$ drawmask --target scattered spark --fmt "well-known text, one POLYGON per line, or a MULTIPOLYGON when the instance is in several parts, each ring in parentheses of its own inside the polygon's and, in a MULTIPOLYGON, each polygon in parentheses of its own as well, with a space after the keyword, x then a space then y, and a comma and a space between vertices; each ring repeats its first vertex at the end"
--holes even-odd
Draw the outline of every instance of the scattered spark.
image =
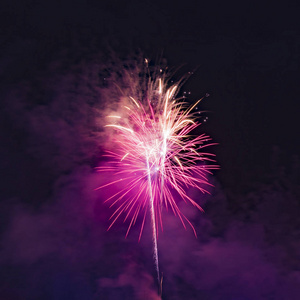
POLYGON ((130 96, 130 99, 135 103, 138 108, 140 108, 139 104, 137 102, 134 98, 130 96))
POLYGON ((106 116, 109 118, 116 118, 120 119, 122 117, 118 116, 112 115, 110 116, 106 116))
POLYGON ((109 125, 105 125, 105 127, 114 127, 119 129, 123 131, 127 131, 133 134, 134 132, 132 129, 117 125, 111 124, 109 125))

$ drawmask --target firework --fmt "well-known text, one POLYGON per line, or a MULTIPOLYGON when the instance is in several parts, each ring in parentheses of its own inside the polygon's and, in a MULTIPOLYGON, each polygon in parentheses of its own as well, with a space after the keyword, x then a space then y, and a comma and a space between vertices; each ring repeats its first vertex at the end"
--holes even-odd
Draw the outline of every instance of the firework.
POLYGON ((126 236, 130 229, 136 222, 138 215, 142 214, 142 222, 139 239, 141 237, 147 212, 150 211, 152 226, 154 249, 154 257, 159 280, 157 241, 158 226, 162 224, 162 207, 172 210, 175 215, 179 217, 184 227, 188 222, 196 236, 196 231, 191 223, 180 210, 177 201, 178 197, 190 203, 198 209, 202 210, 199 204, 186 193, 187 188, 194 187, 204 193, 208 191, 204 188, 210 184, 207 178, 212 169, 219 168, 215 164, 214 155, 205 151, 206 147, 212 145, 210 137, 205 134, 197 135, 191 135, 200 124, 196 119, 196 114, 194 110, 202 99, 196 101, 193 105, 189 105, 184 98, 177 98, 181 82, 169 86, 165 76, 160 72, 157 76, 147 79, 146 88, 141 99, 128 95, 127 103, 122 107, 122 114, 112 114, 107 117, 108 121, 107 127, 112 128, 116 132, 115 139, 117 144, 114 151, 110 151, 106 154, 109 158, 110 164, 97 168, 101 171, 112 172, 118 178, 98 188, 101 189, 110 186, 125 186, 106 200, 111 202, 111 206, 117 207, 111 217, 111 227, 122 214, 130 221, 126 236))

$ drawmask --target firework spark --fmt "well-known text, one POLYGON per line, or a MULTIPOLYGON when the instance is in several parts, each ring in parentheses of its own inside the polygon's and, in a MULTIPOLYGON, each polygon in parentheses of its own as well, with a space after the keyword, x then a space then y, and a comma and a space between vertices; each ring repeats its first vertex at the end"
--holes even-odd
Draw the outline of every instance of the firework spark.
POLYGON ((100 171, 112 172, 119 178, 97 188, 101 189, 110 186, 117 186, 122 183, 126 185, 105 201, 112 201, 111 206, 117 207, 111 217, 111 227, 121 215, 125 213, 125 220, 130 219, 126 237, 141 213, 143 217, 139 239, 142 233, 147 212, 150 211, 152 226, 154 249, 154 257, 159 281, 157 240, 158 224, 162 225, 162 207, 171 208, 174 214, 179 217, 185 229, 186 223, 190 225, 196 236, 196 231, 191 223, 179 209, 176 199, 176 195, 185 201, 190 203, 202 212, 200 205, 186 194, 187 187, 194 187, 204 193, 208 191, 204 187, 210 184, 207 178, 212 169, 217 169, 213 154, 202 151, 206 147, 212 145, 210 137, 205 134, 194 136, 190 135, 200 124, 196 119, 194 109, 202 99, 189 106, 184 98, 176 98, 181 83, 168 86, 164 75, 160 74, 156 78, 148 79, 147 88, 143 99, 137 99, 130 95, 128 97, 128 104, 124 106, 125 116, 117 114, 109 115, 109 124, 105 127, 112 127, 117 134, 115 150, 107 153, 110 160, 109 165, 98 167, 100 171))

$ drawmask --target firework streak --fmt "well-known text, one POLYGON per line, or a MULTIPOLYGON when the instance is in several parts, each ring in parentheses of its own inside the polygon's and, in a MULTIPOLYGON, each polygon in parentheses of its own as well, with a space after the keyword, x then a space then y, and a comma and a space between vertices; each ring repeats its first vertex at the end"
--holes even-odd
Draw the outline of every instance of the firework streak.
POLYGON ((105 201, 111 201, 111 206, 117 206, 111 218, 112 222, 109 228, 114 224, 121 214, 125 214, 125 220, 130 219, 126 237, 130 229, 135 223, 139 214, 142 214, 142 223, 139 238, 140 239, 145 222, 146 215, 149 209, 151 217, 154 249, 154 258, 159 282, 160 278, 158 261, 157 238, 158 224, 162 225, 162 211, 163 207, 171 209, 175 215, 179 217, 185 229, 186 223, 190 225, 196 236, 196 231, 191 223, 180 210, 175 199, 180 198, 202 211, 202 207, 186 194, 186 188, 193 187, 204 193, 208 191, 204 188, 210 184, 207 179, 207 175, 211 173, 210 170, 219 168, 214 163, 214 155, 203 151, 207 146, 212 145, 210 137, 204 134, 198 136, 190 135, 200 124, 196 120, 194 110, 202 99, 190 106, 181 98, 176 98, 180 84, 168 87, 163 78, 149 79, 144 99, 136 99, 132 96, 128 96, 128 104, 123 107, 122 114, 108 115, 108 127, 114 128, 117 146, 114 151, 109 151, 106 155, 110 158, 108 165, 99 167, 100 171, 111 172, 119 178, 97 188, 101 189, 113 185, 117 187, 124 186, 105 201))

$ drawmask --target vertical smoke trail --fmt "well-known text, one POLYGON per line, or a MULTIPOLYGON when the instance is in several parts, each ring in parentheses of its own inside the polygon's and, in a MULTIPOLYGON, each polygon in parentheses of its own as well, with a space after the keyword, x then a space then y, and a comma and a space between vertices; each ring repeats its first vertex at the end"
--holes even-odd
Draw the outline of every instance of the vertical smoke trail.
POLYGON ((156 268, 157 272, 157 276, 159 288, 160 288, 160 276, 159 271, 158 254, 157 241, 156 224, 154 206, 154 200, 152 190, 151 177, 149 164, 148 157, 146 161, 147 161, 148 179, 149 186, 150 202, 150 209, 152 226, 153 248, 153 254, 156 268))

